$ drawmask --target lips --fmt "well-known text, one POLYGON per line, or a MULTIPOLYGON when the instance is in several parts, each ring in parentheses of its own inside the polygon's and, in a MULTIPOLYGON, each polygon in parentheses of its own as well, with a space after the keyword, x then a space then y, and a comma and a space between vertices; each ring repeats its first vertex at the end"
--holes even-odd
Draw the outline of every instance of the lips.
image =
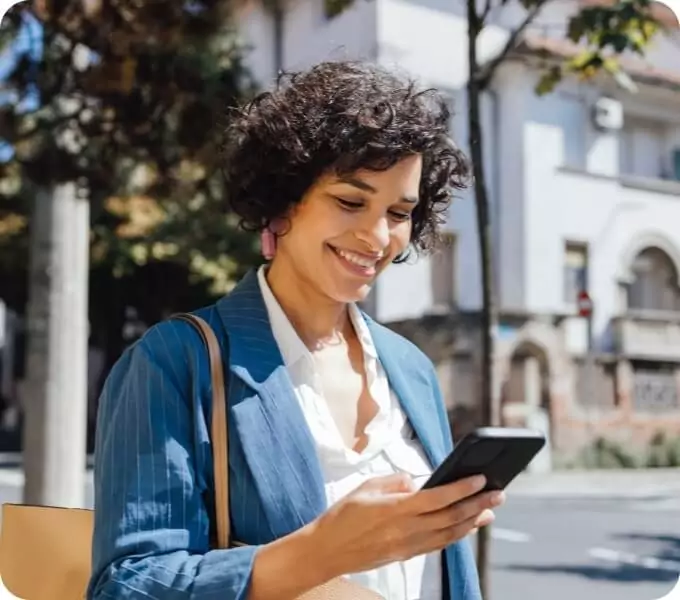
POLYGON ((353 273, 366 277, 370 277, 374 276, 376 272, 376 268, 381 256, 370 256, 360 253, 335 247, 328 244, 329 247, 345 267, 353 273))

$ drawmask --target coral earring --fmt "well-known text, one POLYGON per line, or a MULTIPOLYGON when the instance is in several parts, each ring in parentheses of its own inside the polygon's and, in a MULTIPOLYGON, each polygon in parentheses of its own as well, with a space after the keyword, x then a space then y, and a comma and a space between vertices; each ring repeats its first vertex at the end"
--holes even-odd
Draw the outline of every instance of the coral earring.
POLYGON ((276 250, 276 237, 274 233, 268 228, 261 232, 261 250, 263 255, 265 259, 270 260, 274 257, 276 250))

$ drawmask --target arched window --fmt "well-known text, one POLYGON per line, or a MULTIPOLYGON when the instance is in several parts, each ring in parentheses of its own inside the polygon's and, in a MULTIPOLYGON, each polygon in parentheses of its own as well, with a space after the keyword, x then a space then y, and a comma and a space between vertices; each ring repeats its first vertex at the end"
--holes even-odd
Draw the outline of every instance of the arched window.
POLYGON ((628 305, 629 309, 646 310, 673 311, 680 311, 680 291, 678 287, 678 275, 674 264, 667 254, 658 248, 650 247, 639 253, 635 259, 631 268, 633 279, 628 290, 628 305))

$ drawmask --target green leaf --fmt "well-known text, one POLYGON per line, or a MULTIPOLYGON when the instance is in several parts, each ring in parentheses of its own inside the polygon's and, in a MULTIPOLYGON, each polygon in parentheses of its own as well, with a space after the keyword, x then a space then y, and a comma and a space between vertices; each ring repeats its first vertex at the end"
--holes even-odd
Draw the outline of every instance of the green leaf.
POLYGON ((328 18, 332 18, 337 16, 341 14, 351 6, 354 2, 354 0, 323 0, 324 2, 325 13, 328 18))
POLYGON ((544 73, 541 76, 535 88, 536 95, 542 96, 552 92, 560 81, 562 80, 563 74, 562 68, 559 66, 553 66, 544 73))
POLYGON ((631 44, 631 38, 624 33, 616 32, 604 32, 600 39, 600 47, 605 48, 610 45, 616 53, 619 54, 625 51, 631 44))
MULTIPOLYGON (((133 2, 101 2, 101 13, 86 17, 82 10, 82 0, 63 0, 47 4, 44 42, 45 52, 36 69, 25 60, 18 65, 8 84, 20 97, 33 82, 38 85, 43 106, 32 114, 15 114, 12 110, 0 112, 0 137, 13 143, 17 154, 13 164, 0 166, 0 196, 16 200, 11 211, 0 215, 6 227, 29 218, 33 190, 76 178, 90 189, 93 220, 92 236, 93 262, 106 271, 124 274, 144 260, 190 263, 190 251, 200 252, 212 266, 208 276, 223 282, 235 274, 224 265, 238 264, 240 269, 253 265, 258 260, 252 234, 243 236, 225 210, 219 147, 227 109, 253 94, 254 87, 244 65, 240 45, 230 23, 229 4, 223 0, 137 0, 133 2), (98 64, 86 63, 77 69, 71 55, 74 46, 99 56, 98 64), (79 140, 68 149, 56 147, 56 136, 79 140), (109 199, 118 198, 129 210, 112 212, 109 199)), ((11 243, 27 247, 27 233, 20 229, 11 243)), ((15 31, 3 21, 0 33, 11 41, 15 31)), ((6 254, 21 257, 17 251, 6 254)))
POLYGON ((590 50, 588 50, 581 53, 575 57, 571 59, 568 63, 570 70, 579 71, 587 69, 589 67, 593 66, 593 62, 597 60, 597 52, 590 50))
POLYGON ((582 16, 583 15, 578 15, 569 20, 568 28, 567 37, 575 43, 579 42, 583 36, 586 30, 586 25, 582 16))

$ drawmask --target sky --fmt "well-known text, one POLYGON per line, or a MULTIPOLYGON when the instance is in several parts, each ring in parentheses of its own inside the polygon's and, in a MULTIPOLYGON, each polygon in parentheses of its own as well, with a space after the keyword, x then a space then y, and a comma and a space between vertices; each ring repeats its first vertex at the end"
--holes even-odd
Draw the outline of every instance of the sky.
MULTIPOLYGON (((39 93, 36 86, 29 86, 21 98, 15 90, 3 89, 3 84, 12 74, 22 58, 28 58, 36 63, 41 60, 43 48, 42 28, 38 20, 27 11, 21 13, 21 23, 16 37, 0 53, 0 106, 14 105, 16 113, 29 112, 37 109, 39 105, 39 93)), ((13 156, 13 148, 7 143, 0 139, 0 163, 9 161, 13 156)))

